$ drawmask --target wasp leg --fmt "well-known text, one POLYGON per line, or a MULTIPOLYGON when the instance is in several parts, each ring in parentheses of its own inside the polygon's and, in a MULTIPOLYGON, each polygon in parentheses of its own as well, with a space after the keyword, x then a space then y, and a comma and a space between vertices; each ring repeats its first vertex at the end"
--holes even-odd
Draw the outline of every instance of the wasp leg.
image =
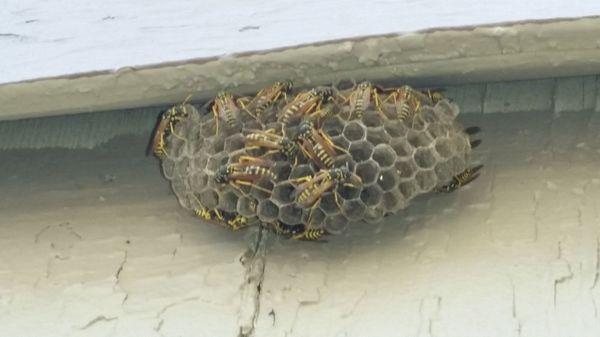
POLYGON ((219 133, 219 117, 217 112, 214 108, 213 111, 213 115, 215 122, 215 135, 218 135, 219 133))
POLYGON ((394 106, 397 102, 396 95, 392 93, 393 94, 389 94, 381 103, 383 104, 388 102, 388 100, 392 98, 393 100, 393 102, 394 106))
POLYGON ((293 184, 297 184, 309 182, 312 178, 311 176, 303 176, 305 177, 301 177, 289 179, 280 182, 282 183, 286 183, 288 182, 293 184))
MULTIPOLYGON (((272 191, 257 185, 253 183, 242 180, 236 180, 235 179, 234 184, 237 184, 245 186, 249 186, 249 187, 257 189, 271 195, 272 191)), ((244 194, 246 194, 245 192, 244 194)), ((241 192, 241 189, 240 190, 241 192)))
POLYGON ((230 186, 231 186, 237 190, 241 194, 245 197, 246 197, 250 198, 251 196, 246 192, 242 190, 240 186, 237 185, 244 185, 239 183, 241 182, 239 181, 230 181, 230 186))
POLYGON ((246 104, 244 104, 244 99, 238 99, 237 102, 245 112, 253 118, 258 122, 264 127, 263 123, 260 120, 257 115, 253 114, 246 106, 246 104))
POLYGON ((184 141, 184 142, 187 141, 185 138, 177 134, 174 129, 174 125, 173 122, 170 122, 169 125, 170 133, 177 138, 184 141))
POLYGON ((246 151, 251 150, 249 151, 254 150, 258 150, 262 147, 258 146, 247 146, 244 148, 246 151))
POLYGON ((284 100, 287 105, 288 102, 288 98, 286 93, 284 92, 282 92, 281 95, 282 95, 284 100))
POLYGON ((305 226, 307 230, 312 228, 312 218, 315 210, 320 204, 320 198, 319 201, 314 204, 310 209, 309 217, 306 223, 309 225, 305 226))
POLYGON ((218 209, 214 209, 214 211, 217 217, 220 221, 225 221, 224 217, 218 209))
POLYGON ((346 149, 342 148, 334 143, 333 142, 328 136, 324 135, 323 138, 327 143, 329 145, 335 149, 345 154, 350 155, 350 154, 346 149))
MULTIPOLYGON (((352 110, 352 108, 349 112, 347 121, 348 119, 348 121, 352 120, 353 114, 356 111, 352 111, 357 109, 356 108, 356 107, 352 110)), ((357 93, 353 92, 349 94, 347 98, 347 101, 350 101, 356 94, 357 93)))
POLYGON ((262 156, 266 156, 280 153, 280 150, 274 149, 272 150, 270 150, 264 153, 262 156))
POLYGON ((310 111, 314 109, 316 110, 320 108, 321 104, 321 102, 317 102, 319 103, 312 103, 314 104, 310 105, 308 109, 306 109, 306 111, 310 111))
POLYGON ((374 101, 376 109, 379 115, 385 120, 389 120, 389 119, 385 114, 382 109, 383 102, 381 100, 380 95, 376 92, 374 92, 374 101))
POLYGON ((347 98, 343 95, 336 89, 335 90, 335 95, 333 95, 337 97, 337 98, 342 100, 340 103, 339 101, 336 103, 343 104, 346 102, 347 102, 347 98))
POLYGON ((421 107, 421 103, 419 102, 417 102, 416 106, 413 113, 411 127, 412 128, 414 129, 415 121, 416 117, 418 114, 421 107))
POLYGON ((342 211, 342 206, 340 202, 339 201, 338 196, 338 192, 336 191, 335 190, 333 194, 334 196, 334 200, 340 211, 342 211))

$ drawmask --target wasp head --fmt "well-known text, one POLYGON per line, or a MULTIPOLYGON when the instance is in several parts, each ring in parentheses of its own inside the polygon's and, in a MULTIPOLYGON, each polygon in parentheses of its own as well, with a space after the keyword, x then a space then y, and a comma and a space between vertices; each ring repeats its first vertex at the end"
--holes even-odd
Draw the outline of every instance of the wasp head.
POLYGON ((309 137, 310 136, 312 132, 313 126, 312 122, 307 120, 305 120, 300 123, 297 137, 301 139, 305 139, 309 137))
POLYGON ((444 99, 445 98, 443 94, 441 92, 437 91, 433 91, 429 93, 432 101, 436 103, 444 99))
POLYGON ((177 106, 173 106, 162 114, 162 119, 165 120, 169 120, 174 119, 177 115, 177 106))
POLYGON ((438 189, 439 192, 443 192, 448 193, 455 191, 458 187, 458 185, 456 181, 452 181, 452 182, 439 188, 438 189))
POLYGON ((289 81, 277 82, 276 81, 275 85, 281 87, 281 90, 285 92, 287 92, 291 91, 293 86, 293 82, 288 80, 289 81))
POLYGON ((351 176, 351 172, 347 166, 343 166, 341 167, 335 168, 330 171, 330 175, 331 179, 339 182, 346 181, 351 176))
POLYGON ((215 103, 217 103, 223 105, 227 103, 228 102, 233 100, 233 96, 231 93, 224 91, 222 91, 218 93, 215 99, 215 103))
POLYGON ((284 153, 289 157, 295 157, 298 152, 298 148, 296 144, 293 141, 286 137, 283 137, 279 143, 284 153))
POLYGON ((367 81, 366 81, 359 83, 357 88, 360 90, 367 90, 371 88, 372 86, 371 82, 367 81))
POLYGON ((223 165, 219 167, 215 173, 215 174, 214 178, 217 183, 224 183, 228 182, 229 172, 229 166, 227 165, 223 165))

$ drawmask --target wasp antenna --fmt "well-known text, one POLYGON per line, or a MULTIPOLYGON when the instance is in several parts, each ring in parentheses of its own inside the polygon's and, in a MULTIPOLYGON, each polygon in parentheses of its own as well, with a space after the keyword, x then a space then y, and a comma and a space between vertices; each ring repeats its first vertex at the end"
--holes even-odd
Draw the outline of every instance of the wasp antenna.
POLYGON ((182 103, 183 105, 187 104, 190 99, 192 98, 193 94, 189 94, 183 101, 182 103))
POLYGON ((464 129, 465 133, 467 133, 469 135, 473 135, 480 132, 481 130, 481 128, 476 126, 472 126, 464 129))
POLYGON ((211 99, 201 106, 201 109, 205 111, 205 113, 210 113, 214 104, 215 104, 215 99, 211 99))
POLYGON ((482 142, 481 139, 476 139, 478 140, 474 140, 470 142, 470 145, 472 149, 478 147, 481 143, 482 142))

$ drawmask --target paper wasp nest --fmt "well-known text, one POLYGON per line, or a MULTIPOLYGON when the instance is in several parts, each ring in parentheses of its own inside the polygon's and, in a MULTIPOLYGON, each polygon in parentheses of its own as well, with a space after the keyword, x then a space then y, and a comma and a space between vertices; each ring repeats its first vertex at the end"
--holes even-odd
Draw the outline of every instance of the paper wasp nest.
MULTIPOLYGON (((282 125, 275 121, 285 102, 280 102, 263 113, 261 119, 263 126, 248 114, 241 114, 238 124, 230 129, 220 120, 219 135, 215 134, 215 119, 211 113, 188 105, 189 115, 174 125, 174 133, 167 136, 162 164, 164 175, 169 180, 180 203, 185 209, 196 210, 199 202, 203 207, 246 217, 250 224, 272 224, 278 222, 288 226, 305 225, 310 216, 312 228, 323 228, 331 233, 340 233, 349 223, 363 221, 374 223, 381 220, 384 215, 398 212, 407 206, 412 198, 448 183, 453 177, 467 168, 471 149, 469 137, 455 120, 459 110, 455 104, 443 99, 433 106, 423 105, 413 119, 406 121, 383 117, 372 103, 366 108, 361 119, 347 120, 348 102, 331 103, 331 115, 320 121, 320 129, 333 140, 334 144, 346 150, 335 158, 335 167, 346 166, 362 179, 362 185, 353 187, 340 185, 322 194, 317 208, 300 208, 296 202, 296 186, 287 180, 315 174, 319 170, 310 160, 300 154, 297 163, 277 153, 269 158, 275 163, 272 170, 276 177, 274 181, 264 179, 256 184, 260 187, 243 186, 238 190, 229 184, 220 184, 215 181, 215 172, 224 164, 234 164, 241 155, 253 156, 253 152, 245 150, 245 130, 281 129, 282 125), (338 193, 339 208, 333 193, 338 193)), ((285 129, 292 136, 297 130, 298 120, 285 129)), ((393 116, 391 104, 382 106, 386 115, 393 116)))

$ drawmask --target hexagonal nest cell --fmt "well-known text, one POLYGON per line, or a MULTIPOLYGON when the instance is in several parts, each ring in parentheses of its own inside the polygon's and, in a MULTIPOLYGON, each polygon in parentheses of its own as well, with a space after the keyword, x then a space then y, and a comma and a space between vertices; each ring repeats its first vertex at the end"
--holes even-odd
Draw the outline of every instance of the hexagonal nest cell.
POLYGON ((264 94, 258 97, 239 97, 229 93, 220 93, 204 110, 192 104, 178 105, 166 112, 156 129, 152 144, 155 155, 161 159, 163 174, 168 179, 181 205, 208 221, 237 229, 242 224, 259 224, 287 237, 315 239, 302 231, 321 229, 325 233, 333 234, 342 232, 351 222, 378 223, 385 214, 395 213, 406 207, 416 195, 434 191, 467 171, 471 150, 468 135, 455 119, 459 108, 445 99, 434 101, 426 95, 415 95, 421 102, 407 115, 397 112, 398 108, 383 96, 392 94, 373 89, 371 95, 380 95, 365 101, 365 84, 344 91, 323 87, 294 91, 278 82, 262 93, 284 91, 287 95, 274 95, 279 101, 269 101, 264 94))

